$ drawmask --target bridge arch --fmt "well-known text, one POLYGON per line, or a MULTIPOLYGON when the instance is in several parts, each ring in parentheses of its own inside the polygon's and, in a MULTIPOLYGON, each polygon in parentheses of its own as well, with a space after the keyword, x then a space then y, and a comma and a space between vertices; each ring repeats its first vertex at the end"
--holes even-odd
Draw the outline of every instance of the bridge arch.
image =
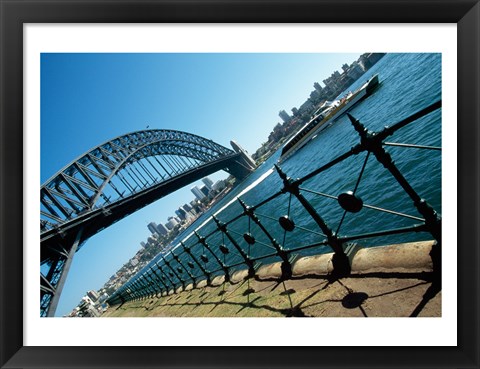
POLYGON ((41 186, 40 193, 41 263, 47 271, 41 275, 41 302, 43 315, 51 315, 56 306, 51 307, 52 300, 58 300, 62 286, 62 280, 68 271, 69 265, 75 253, 89 237, 145 206, 185 186, 219 170, 224 170, 241 180, 254 169, 242 155, 211 140, 186 132, 171 130, 144 130, 117 137, 93 148, 63 168, 41 186))

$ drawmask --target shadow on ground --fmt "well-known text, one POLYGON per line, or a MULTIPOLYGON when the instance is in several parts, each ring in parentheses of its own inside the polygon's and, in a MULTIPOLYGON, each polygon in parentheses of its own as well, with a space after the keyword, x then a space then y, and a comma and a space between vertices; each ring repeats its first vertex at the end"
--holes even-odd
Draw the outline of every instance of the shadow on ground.
POLYGON ((225 283, 217 287, 205 287, 163 297, 156 297, 128 302, 116 307, 112 307, 102 316, 109 317, 411 317, 441 317, 441 290, 433 281, 432 272, 380 272, 353 275, 333 281, 321 276, 311 276, 281 281, 261 281, 250 279, 237 284, 225 283))

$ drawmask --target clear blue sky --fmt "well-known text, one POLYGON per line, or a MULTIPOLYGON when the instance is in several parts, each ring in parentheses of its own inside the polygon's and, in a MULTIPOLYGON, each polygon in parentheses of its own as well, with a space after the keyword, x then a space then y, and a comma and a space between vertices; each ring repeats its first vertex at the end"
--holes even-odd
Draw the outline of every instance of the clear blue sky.
MULTIPOLYGON (((344 64, 353 62, 361 54, 215 54, 113 54, 41 54, 41 180, 42 184, 62 168, 92 148, 117 136, 144 129, 175 129, 200 135, 228 147, 231 139, 235 140, 251 154, 264 142, 275 125, 281 121, 277 113, 284 109, 291 115, 291 108, 300 106, 309 96, 315 81, 320 83, 344 64)), ((126 262, 138 251, 141 242, 147 239, 150 234, 146 226, 151 221, 164 223, 177 207, 192 200, 194 196, 189 189, 190 185, 141 210, 89 239, 74 259, 57 310, 57 316, 65 315, 73 309, 88 290, 98 289, 126 262)), ((227 177, 224 172, 209 176, 214 180, 227 177)))

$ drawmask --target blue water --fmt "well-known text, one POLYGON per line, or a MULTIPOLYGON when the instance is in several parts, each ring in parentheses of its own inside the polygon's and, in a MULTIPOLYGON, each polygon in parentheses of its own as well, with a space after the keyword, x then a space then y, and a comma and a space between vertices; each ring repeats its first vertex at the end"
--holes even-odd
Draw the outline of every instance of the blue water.
MULTIPOLYGON (((347 90, 354 91, 374 74, 379 74, 380 85, 376 92, 353 108, 350 113, 371 131, 378 131, 441 99, 441 54, 388 54, 347 90)), ((341 236, 348 236, 415 225, 422 221, 364 208, 357 214, 347 213, 343 221, 344 212, 336 200, 308 192, 313 191, 335 196, 354 189, 367 154, 361 153, 338 164, 307 181, 301 186, 303 194, 330 228, 341 236)), ((172 244, 175 253, 180 255, 185 264, 193 260, 178 247, 180 239, 190 248, 195 256, 205 255, 210 260, 201 263, 208 271, 218 270, 218 263, 192 233, 195 228, 201 236, 207 236, 206 241, 219 259, 230 265, 241 262, 242 258, 225 235, 219 232, 211 218, 214 213, 220 221, 227 222, 241 214, 242 208, 237 200, 219 212, 222 208, 243 191, 261 178, 266 177, 240 197, 247 205, 256 205, 282 188, 282 182, 276 171, 271 169, 280 156, 278 151, 236 188, 181 234, 172 244), (224 255, 217 248, 221 244, 227 245, 231 253, 224 255)), ((269 232, 285 249, 290 250, 326 240, 319 227, 298 201, 287 193, 258 208, 255 213, 269 232), (286 232, 279 226, 278 217, 289 214, 297 226, 292 232, 286 232)), ((349 150, 360 141, 346 114, 280 165, 282 169, 291 178, 300 178, 349 150)), ((441 151, 394 147, 389 146, 385 149, 390 153, 397 167, 417 193, 441 215, 441 151)), ((412 201, 394 178, 371 154, 368 159, 356 193, 366 204, 421 218, 412 201)), ((441 147, 441 113, 440 109, 403 128, 386 140, 392 142, 441 147)), ((262 230, 248 217, 244 216, 228 225, 229 233, 244 251, 255 257, 275 253, 271 242, 262 230), (249 246, 242 237, 246 231, 254 235, 257 243, 249 246)), ((354 241, 366 247, 403 242, 432 239, 429 233, 411 233, 363 239, 354 241)), ((297 252, 302 255, 331 252, 329 246, 319 246, 297 252)), ((159 255, 153 260, 162 264, 161 257, 168 259, 174 268, 179 267, 170 255, 159 255)), ((279 259, 275 257, 269 257, 257 262, 264 263, 279 259)), ((190 272, 196 277, 201 272, 197 269, 190 272)), ((189 278, 183 271, 182 278, 189 278)), ((176 283, 177 277, 170 277, 176 283)))

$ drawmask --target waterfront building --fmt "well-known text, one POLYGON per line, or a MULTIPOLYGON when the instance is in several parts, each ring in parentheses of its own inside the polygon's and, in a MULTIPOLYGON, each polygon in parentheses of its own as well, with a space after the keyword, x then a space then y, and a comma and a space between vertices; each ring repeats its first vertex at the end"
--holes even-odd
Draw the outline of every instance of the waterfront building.
POLYGON ((172 216, 168 218, 168 224, 170 224, 174 226, 178 225, 179 223, 177 219, 179 218, 177 218, 172 216))
POLYGON ((387 54, 383 53, 364 53, 366 54, 362 54, 358 60, 359 63, 364 70, 368 70, 369 69, 375 64, 384 56, 387 54))
POLYGON ((209 190, 211 190, 213 185, 213 181, 210 178, 206 177, 202 179, 202 182, 206 185, 209 190))
POLYGON ((314 91, 311 91, 310 95, 310 99, 312 100, 316 100, 320 99, 320 93, 316 90, 312 90, 314 91))
POLYGON ((157 225, 157 230, 159 235, 164 236, 168 234, 168 229, 161 223, 157 225))
POLYGON ((91 290, 87 292, 87 296, 91 299, 91 301, 95 302, 97 301, 99 297, 96 291, 92 290, 91 290))
POLYGON ((150 231, 153 235, 153 233, 157 233, 157 224, 154 222, 152 222, 148 224, 147 227, 150 231))
POLYGON ((81 317, 99 317, 101 313, 97 310, 92 302, 89 297, 85 296, 86 297, 83 297, 76 310, 76 316, 81 317))
POLYGON ((307 99, 300 107, 299 110, 302 114, 304 113, 308 113, 314 106, 311 101, 307 99))
POLYGON ((202 200, 205 196, 205 195, 200 189, 198 186, 195 186, 191 188, 191 191, 195 196, 198 200, 202 200))
POLYGON ((182 221, 186 219, 186 213, 182 207, 179 207, 176 211, 175 209, 175 213, 182 221))
POLYGON ((219 180, 213 185, 212 189, 215 191, 222 191, 226 186, 226 184, 224 180, 219 180))
POLYGON ((166 227, 170 230, 171 230, 179 223, 177 222, 173 219, 169 220, 166 224, 166 227))
POLYGON ((208 190, 207 185, 206 187, 205 185, 201 187, 200 190, 204 195, 205 196, 203 197, 208 196, 209 192, 209 188, 208 190))
POLYGON ((143 241, 141 241, 140 244, 142 248, 145 248, 146 247, 146 243, 143 241))
POLYGON ((353 62, 347 72, 348 76, 354 80, 356 80, 361 77, 364 73, 365 72, 357 61, 353 62))
POLYGON ((289 114, 284 110, 281 110, 279 113, 279 115, 284 122, 288 122, 291 118, 289 114))

